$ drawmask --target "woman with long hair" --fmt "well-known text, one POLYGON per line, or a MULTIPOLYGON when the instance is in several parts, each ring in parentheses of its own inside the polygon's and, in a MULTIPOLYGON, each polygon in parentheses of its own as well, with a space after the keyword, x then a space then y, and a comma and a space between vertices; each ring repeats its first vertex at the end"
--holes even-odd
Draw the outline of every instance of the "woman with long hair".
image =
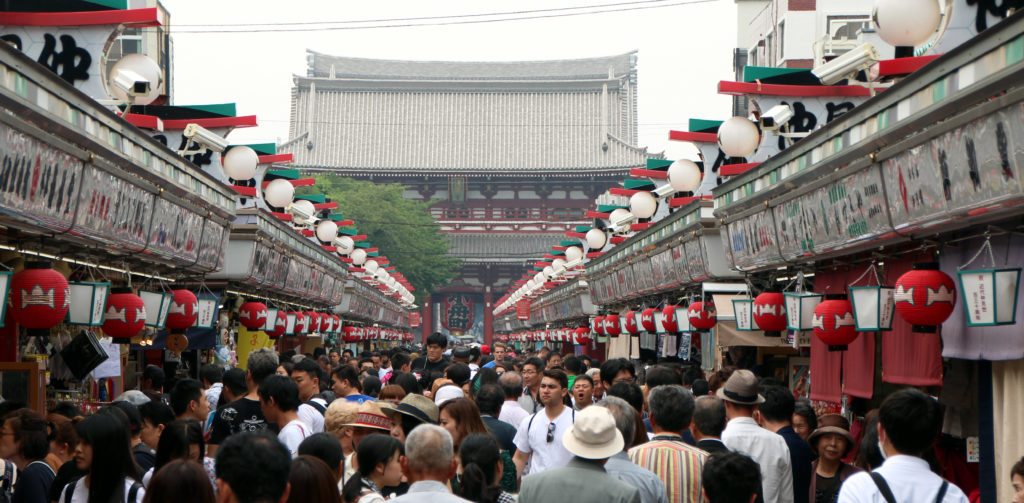
POLYGON ((459 451, 459 455, 462 466, 462 474, 455 494, 477 503, 512 503, 516 500, 512 495, 504 491, 498 486, 503 470, 503 464, 498 443, 490 434, 472 433, 462 441, 459 451))
POLYGON ((11 460, 19 470, 11 501, 21 503, 47 503, 51 485, 55 476, 55 471, 45 460, 49 452, 49 428, 43 416, 29 409, 21 409, 11 413, 4 418, 0 435, 0 458, 11 460))
POLYGON ((78 468, 74 458, 74 454, 79 440, 75 425, 84 419, 82 416, 77 416, 72 420, 63 415, 54 413, 49 413, 48 418, 51 430, 50 455, 59 459, 61 463, 56 471, 56 475, 52 483, 48 501, 58 501, 63 488, 67 483, 84 475, 78 468))
POLYGON ((76 425, 79 441, 75 451, 75 460, 77 467, 85 473, 83 477, 69 484, 64 488, 59 501, 63 503, 109 503, 113 501, 128 503, 141 503, 146 493, 139 479, 138 469, 131 454, 129 431, 124 422, 113 414, 96 414, 87 418, 76 425))
POLYGON ((324 503, 340 503, 340 497, 331 471, 325 462, 318 458, 308 455, 299 455, 292 462, 289 477, 290 488, 287 503, 307 503, 311 502, 324 503))
MULTIPOLYGON (((466 397, 446 401, 440 408, 439 419, 439 424, 451 434, 455 451, 460 453, 462 440, 475 433, 490 435, 481 418, 481 414, 475 403, 466 397)), ((516 470, 510 453, 501 450, 499 454, 502 460, 502 466, 501 487, 505 490, 511 492, 515 490, 516 470)), ((453 488, 459 484, 459 474, 453 481, 453 488)))
POLYGON ((209 484, 207 475, 202 466, 192 460, 176 459, 167 463, 155 473, 147 486, 148 490, 143 503, 178 503, 186 501, 200 503, 215 503, 215 498, 213 490, 209 484))
POLYGON ((172 461, 180 459, 194 461, 204 468, 211 484, 211 488, 215 487, 216 478, 213 463, 204 457, 205 446, 202 427, 196 420, 175 420, 168 424, 164 429, 159 438, 154 467, 143 475, 143 483, 147 488, 153 475, 164 466, 172 461))
POLYGON ((358 464, 357 476, 351 477, 344 486, 342 494, 345 503, 377 503, 385 501, 381 488, 398 486, 401 482, 402 474, 400 460, 404 453, 404 449, 401 443, 393 437, 381 434, 369 434, 360 442, 355 453, 358 464))

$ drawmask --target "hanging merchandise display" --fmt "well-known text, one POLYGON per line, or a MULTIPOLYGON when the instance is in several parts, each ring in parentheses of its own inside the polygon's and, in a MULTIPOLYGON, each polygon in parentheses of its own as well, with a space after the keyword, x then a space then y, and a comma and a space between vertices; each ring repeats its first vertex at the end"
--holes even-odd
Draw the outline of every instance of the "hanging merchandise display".
POLYGON ((846 295, 828 295, 825 300, 816 306, 813 316, 814 334, 823 342, 828 345, 829 351, 845 351, 850 343, 854 341, 858 334, 855 327, 852 304, 847 300, 846 295))
POLYGON ((182 333, 195 324, 198 318, 198 300, 195 294, 189 290, 181 289, 172 291, 172 304, 169 310, 166 323, 167 328, 173 332, 178 333, 182 333))
POLYGON ((786 305, 784 295, 780 292, 763 292, 754 299, 753 306, 753 321, 759 329, 764 331, 766 336, 780 337, 787 331, 787 326, 786 305))
POLYGON ((901 276, 896 282, 894 296, 896 312, 906 321, 910 323, 914 332, 923 333, 935 333, 937 329, 952 313, 956 298, 955 283, 950 276, 940 270, 937 262, 914 264, 914 268, 901 276))
POLYGON ((269 314, 267 306, 263 303, 250 301, 243 304, 239 310, 239 323, 250 330, 261 330, 266 326, 269 314))
POLYGON ((688 318, 692 329, 696 331, 708 331, 716 325, 717 321, 717 314, 714 306, 711 302, 697 301, 690 304, 688 308, 688 318))
POLYGON ((141 297, 135 294, 131 288, 113 288, 107 302, 105 318, 102 328, 104 334, 113 338, 113 342, 117 344, 130 344, 131 339, 139 335, 145 328, 147 313, 145 305, 141 297))
POLYGON ((51 262, 27 262, 23 270, 13 275, 11 283, 11 310, 15 321, 34 335, 46 335, 50 329, 63 321, 69 310, 70 294, 68 281, 61 273, 51 268, 51 262))

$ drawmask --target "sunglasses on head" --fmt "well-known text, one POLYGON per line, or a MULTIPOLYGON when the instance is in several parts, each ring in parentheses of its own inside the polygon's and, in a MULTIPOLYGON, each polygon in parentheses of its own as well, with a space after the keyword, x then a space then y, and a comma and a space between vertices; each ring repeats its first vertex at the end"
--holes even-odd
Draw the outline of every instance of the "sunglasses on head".
POLYGON ((548 444, 549 443, 553 442, 554 438, 554 434, 556 426, 557 425, 553 422, 549 423, 546 440, 548 444))

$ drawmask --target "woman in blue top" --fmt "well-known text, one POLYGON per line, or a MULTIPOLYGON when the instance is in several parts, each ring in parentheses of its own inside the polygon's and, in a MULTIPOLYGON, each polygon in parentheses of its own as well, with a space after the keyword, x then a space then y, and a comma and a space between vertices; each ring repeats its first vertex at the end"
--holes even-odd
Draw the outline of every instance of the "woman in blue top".
POLYGON ((16 466, 19 472, 16 481, 11 501, 15 503, 48 503, 50 487, 56 474, 44 460, 49 452, 49 439, 47 423, 41 415, 29 409, 19 409, 5 417, 0 435, 0 458, 10 459, 16 466))

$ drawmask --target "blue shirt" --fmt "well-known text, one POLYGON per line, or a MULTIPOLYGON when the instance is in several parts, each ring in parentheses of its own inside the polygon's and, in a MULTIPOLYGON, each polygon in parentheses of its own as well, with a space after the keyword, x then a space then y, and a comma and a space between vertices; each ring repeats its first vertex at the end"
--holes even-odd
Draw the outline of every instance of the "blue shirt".
POLYGON ((811 466, 812 460, 812 453, 809 444, 799 436, 791 426, 786 426, 776 432, 784 438, 789 448, 792 471, 794 503, 808 503, 811 479, 813 475, 811 466))
POLYGON ((365 395, 359 394, 355 394, 344 397, 347 401, 356 403, 361 404, 367 401, 375 401, 375 398, 365 395))

